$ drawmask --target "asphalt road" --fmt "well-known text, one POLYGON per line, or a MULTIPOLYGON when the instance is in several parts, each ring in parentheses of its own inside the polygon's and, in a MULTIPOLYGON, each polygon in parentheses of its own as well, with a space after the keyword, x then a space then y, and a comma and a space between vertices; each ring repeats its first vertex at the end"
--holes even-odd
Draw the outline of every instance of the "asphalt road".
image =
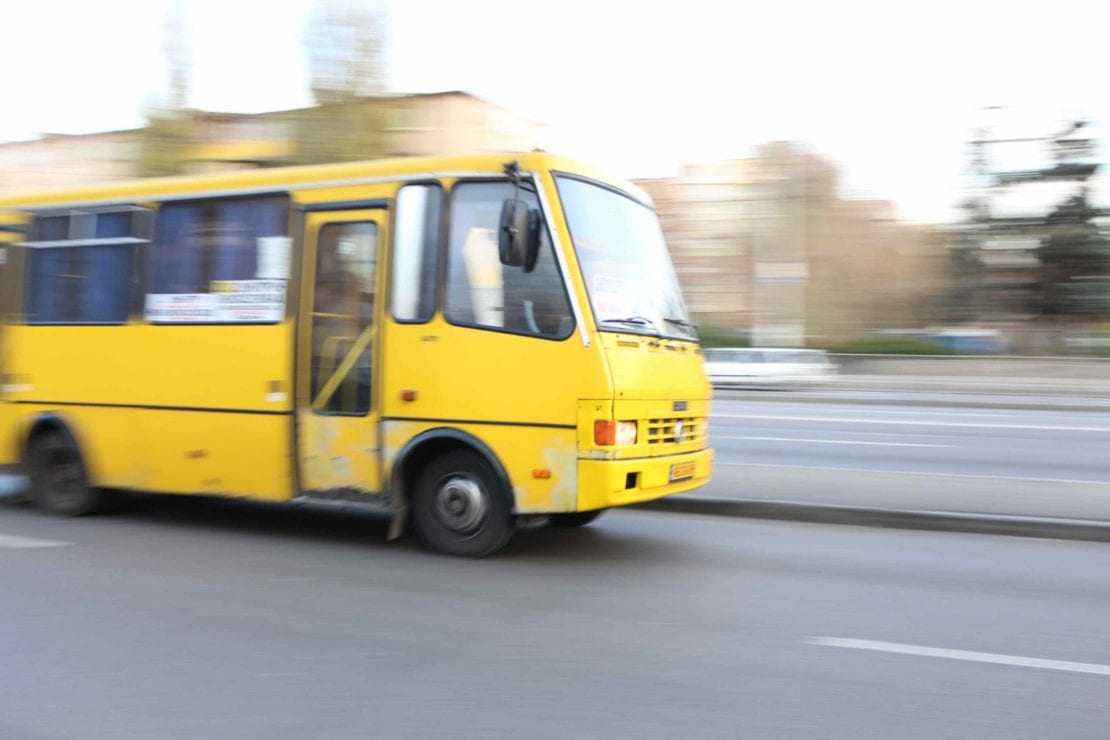
POLYGON ((1086 410, 979 408, 857 403, 827 403, 780 395, 769 401, 756 396, 715 399, 710 434, 717 455, 714 481, 698 493, 712 496, 876 507, 1105 520, 1110 522, 1110 411, 1086 410))
POLYGON ((475 562, 434 556, 410 542, 384 543, 385 521, 360 516, 206 501, 154 499, 117 516, 75 520, 54 519, 22 507, 0 506, 0 737, 21 740, 88 738, 338 738, 451 736, 468 738, 841 737, 1102 738, 1110 723, 1110 548, 1090 543, 749 521, 632 511, 612 512, 584 531, 526 531, 498 558, 475 562))

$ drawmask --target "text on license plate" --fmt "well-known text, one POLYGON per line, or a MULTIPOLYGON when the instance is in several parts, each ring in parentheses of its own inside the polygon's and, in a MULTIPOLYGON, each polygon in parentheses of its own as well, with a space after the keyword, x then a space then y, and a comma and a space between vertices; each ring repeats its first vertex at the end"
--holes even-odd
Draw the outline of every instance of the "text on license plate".
POLYGON ((689 479, 693 477, 695 472, 695 465, 694 461, 689 461, 672 464, 670 468, 670 481, 672 482, 689 479))

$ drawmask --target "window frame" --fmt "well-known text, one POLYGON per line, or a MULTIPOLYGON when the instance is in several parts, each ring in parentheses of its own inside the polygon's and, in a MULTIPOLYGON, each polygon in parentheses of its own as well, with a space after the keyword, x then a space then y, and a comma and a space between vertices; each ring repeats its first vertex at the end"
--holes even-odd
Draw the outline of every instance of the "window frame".
MULTIPOLYGON (((445 322, 452 326, 480 330, 553 342, 564 342, 574 335, 578 327, 573 303, 571 299, 572 286, 568 284, 568 279, 562 268, 557 253, 556 235, 543 209, 543 200, 538 192, 543 183, 527 177, 521 179, 521 189, 534 195, 542 220, 541 229, 546 235, 550 250, 550 258, 562 292, 570 322, 567 332, 561 335, 539 334, 483 324, 472 323, 453 320, 448 315, 447 293, 449 285, 449 276, 451 249, 450 241, 456 195, 456 191, 460 186, 483 183, 512 185, 512 181, 506 177, 491 176, 460 178, 453 183, 448 194, 444 216, 445 232, 441 241, 442 265, 439 280, 439 308, 445 322)), ((514 267, 509 269, 522 269, 514 267)))
POLYGON ((443 308, 443 292, 440 288, 446 269, 446 244, 448 237, 449 190, 437 179, 403 182, 392 199, 390 211, 391 230, 388 259, 388 273, 385 288, 385 299, 388 303, 388 311, 383 311, 383 315, 388 315, 394 323, 406 325, 422 325, 432 322, 443 308), (400 234, 400 209, 399 204, 401 191, 410 186, 430 187, 438 191, 440 203, 439 219, 436 225, 436 242, 432 261, 435 271, 432 280, 432 294, 431 309, 426 318, 406 319, 397 317, 394 308, 395 277, 397 268, 398 242, 400 234))
MULTIPOLYGON (((559 208, 566 220, 566 227, 570 239, 576 266, 583 280, 586 280, 584 268, 577 247, 572 229, 564 206, 562 192, 559 186, 560 180, 574 180, 606 190, 623 197, 645 208, 653 214, 662 228, 662 222, 658 211, 653 203, 615 185, 573 172, 552 169, 551 174, 556 190, 559 194, 559 208)), ((594 298, 588 286, 584 286, 592 322, 597 332, 626 333, 662 340, 686 342, 702 346, 703 339, 694 327, 694 337, 679 336, 661 330, 654 332, 636 330, 626 326, 624 330, 601 329, 594 305, 594 298)), ((683 303, 690 323, 695 324, 686 303, 686 298, 680 281, 678 283, 683 303)), ((678 270, 668 243, 668 257, 678 282, 678 270)))
POLYGON ((372 342, 366 349, 370 358, 370 374, 368 390, 368 403, 365 411, 340 411, 328 409, 316 409, 313 404, 313 396, 316 391, 313 362, 314 358, 315 326, 315 303, 317 296, 320 244, 320 237, 327 228, 334 226, 364 225, 369 224, 374 226, 374 273, 375 303, 371 305, 371 316, 367 327, 373 327, 377 321, 379 330, 381 325, 376 313, 380 307, 376 290, 381 279, 383 222, 371 219, 323 221, 315 229, 315 234, 313 255, 315 259, 312 276, 312 306, 306 318, 309 322, 308 331, 309 371, 308 375, 309 409, 313 415, 326 417, 366 418, 376 413, 378 398, 374 386, 376 345, 381 341, 372 342))
POLYGON ((19 298, 21 324, 29 326, 120 326, 132 323, 136 313, 137 295, 141 289, 144 247, 151 245, 156 217, 152 208, 127 202, 100 206, 51 209, 34 212, 24 232, 29 238, 25 241, 3 245, 7 247, 16 246, 22 248, 24 256, 22 268, 22 294, 19 298), (97 247, 128 247, 128 271, 123 285, 126 289, 125 312, 120 321, 90 321, 86 320, 52 321, 32 320, 28 303, 36 292, 32 290, 32 266, 37 252, 51 250, 82 250, 97 247), (96 218, 102 215, 113 215, 122 213, 130 214, 129 236, 113 237, 96 237, 96 218), (68 218, 66 239, 39 239, 41 220, 61 217, 68 218), (91 236, 79 233, 82 229, 77 224, 91 217, 91 236))
MULTIPOLYGON (((206 195, 202 193, 195 196, 150 201, 154 216, 148 250, 142 268, 140 299, 140 312, 143 323, 154 326, 273 326, 292 320, 290 307, 295 301, 294 287, 301 270, 296 263, 298 252, 295 231, 295 219, 302 204, 296 203, 288 190, 261 190, 256 192, 238 193, 231 195, 206 195), (152 293, 159 249, 158 228, 163 208, 167 206, 187 205, 202 203, 222 203, 249 200, 261 200, 270 198, 283 198, 285 232, 279 236, 289 239, 290 258, 288 276, 284 279, 285 285, 284 306, 279 318, 269 321, 156 321, 147 318, 146 301, 148 295, 174 295, 168 294, 152 293)), ((201 263, 209 266, 210 272, 212 261, 209 254, 201 255, 201 263)))

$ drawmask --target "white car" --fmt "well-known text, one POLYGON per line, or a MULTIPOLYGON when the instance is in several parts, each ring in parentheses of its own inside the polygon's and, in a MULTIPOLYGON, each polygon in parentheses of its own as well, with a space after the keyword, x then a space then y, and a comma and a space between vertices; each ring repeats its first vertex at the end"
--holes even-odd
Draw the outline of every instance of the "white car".
POLYGON ((755 388, 770 387, 791 388, 810 387, 833 381, 838 370, 825 350, 793 348, 714 348, 704 350, 707 374, 715 388, 755 388))

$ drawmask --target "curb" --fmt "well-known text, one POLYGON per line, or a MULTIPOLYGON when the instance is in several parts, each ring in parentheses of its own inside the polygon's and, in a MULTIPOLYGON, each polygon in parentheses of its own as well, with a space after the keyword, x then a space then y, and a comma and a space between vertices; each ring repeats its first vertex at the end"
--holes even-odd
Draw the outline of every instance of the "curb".
POLYGON ((919 510, 911 510, 814 504, 785 501, 763 501, 709 497, 680 496, 632 505, 628 508, 670 512, 748 518, 919 530, 926 530, 1102 542, 1110 542, 1110 522, 1091 520, 919 510))

